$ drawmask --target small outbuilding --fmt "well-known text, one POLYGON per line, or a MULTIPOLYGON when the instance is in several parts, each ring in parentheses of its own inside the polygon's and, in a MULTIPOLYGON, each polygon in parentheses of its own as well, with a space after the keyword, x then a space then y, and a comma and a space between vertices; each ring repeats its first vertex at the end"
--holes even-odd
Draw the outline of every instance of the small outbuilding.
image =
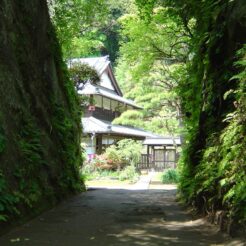
POLYGON ((139 165, 139 169, 146 169, 150 170, 153 169, 157 171, 161 171, 165 169, 172 168, 176 168, 176 165, 178 160, 179 154, 178 150, 181 145, 181 141, 180 137, 168 137, 148 138, 148 136, 142 144, 146 146, 146 150, 145 154, 142 154, 142 157, 139 165))

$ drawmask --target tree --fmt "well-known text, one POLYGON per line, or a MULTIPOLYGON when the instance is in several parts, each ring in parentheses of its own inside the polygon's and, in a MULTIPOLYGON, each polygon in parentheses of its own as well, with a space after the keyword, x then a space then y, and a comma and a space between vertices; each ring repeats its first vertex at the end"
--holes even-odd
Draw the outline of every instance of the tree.
POLYGON ((76 63, 72 63, 69 69, 69 74, 71 79, 74 83, 74 85, 77 91, 79 90, 89 81, 93 84, 97 84, 100 80, 99 76, 96 70, 95 70, 88 65, 86 64, 76 63))
POLYGON ((179 127, 181 123, 181 111, 180 100, 177 94, 177 86, 183 81, 187 79, 187 74, 186 63, 189 53, 190 37, 183 26, 180 23, 179 17, 174 16, 170 13, 170 9, 159 6, 153 9, 153 14, 146 19, 142 13, 133 13, 125 15, 119 19, 122 26, 121 34, 122 36, 120 56, 116 70, 117 77, 127 96, 137 101, 144 109, 142 113, 130 112, 123 113, 114 123, 128 124, 130 123, 136 126, 143 126, 147 129, 162 134, 167 134, 176 135, 179 131, 179 127))
MULTIPOLYGON (((128 63, 131 67, 130 72, 126 75, 121 71, 117 74, 128 79, 134 79, 134 84, 124 87, 131 90, 130 96, 144 95, 146 88, 145 79, 155 66, 162 78, 156 82, 158 86, 163 85, 159 82, 164 81, 165 87, 171 88, 168 82, 172 81, 174 71, 176 83, 174 89, 179 107, 183 113, 182 117, 185 131, 185 138, 182 155, 179 165, 181 175, 180 180, 180 193, 184 201, 195 206, 198 210, 213 216, 217 210, 224 210, 220 219, 222 221, 221 228, 225 228, 229 231, 238 223, 245 227, 246 218, 245 201, 246 193, 245 142, 245 63, 245 47, 246 27, 245 22, 246 4, 244 0, 226 1, 210 0, 206 1, 188 0, 167 1, 147 0, 135 0, 140 14, 140 18, 133 16, 126 18, 125 25, 123 32, 127 37, 121 51, 123 59, 118 64, 125 69, 128 63), (171 69, 171 74, 168 70, 163 74, 156 64, 162 59, 171 61, 171 67, 178 64, 178 69, 171 69), (160 29, 153 27, 157 15, 157 9, 164 9, 160 19, 165 18, 159 25, 160 29), (236 66, 232 64, 236 61, 236 66)), ((158 100, 160 93, 156 93, 148 98, 158 100)), ((161 98, 158 103, 159 104, 168 100, 161 98)), ((156 86, 152 78, 152 84, 156 86)), ((151 91, 153 87, 146 91, 151 91)))
POLYGON ((108 1, 104 0, 94 0, 90 1, 84 0, 72 0, 68 1, 64 0, 50 0, 49 2, 51 18, 56 28, 57 34, 63 49, 64 58, 84 57, 93 56, 97 56, 109 54, 112 62, 114 62, 118 54, 119 46, 119 37, 118 33, 119 27, 117 20, 120 16, 129 11, 132 11, 133 0, 128 2, 121 0, 116 1, 112 0, 108 1))
POLYGON ((183 120, 186 131, 185 142, 181 159, 179 165, 181 175, 180 180, 180 193, 184 201, 195 206, 198 210, 208 214, 213 217, 218 210, 223 212, 221 216, 221 228, 227 228, 228 232, 239 223, 241 227, 245 227, 246 217, 245 203, 246 175, 245 161, 246 154, 245 137, 246 133, 245 124, 245 47, 245 41, 246 27, 245 22, 246 4, 244 0, 226 1, 218 1, 214 0, 202 1, 191 0, 163 1, 136 0, 145 21, 151 22, 154 17, 156 6, 161 5, 170 9, 172 14, 182 26, 190 39, 189 46, 183 50, 187 54, 185 64, 187 68, 186 73, 190 78, 186 80, 180 79, 177 88, 177 94, 181 102, 180 106, 184 114, 183 120))
POLYGON ((62 46, 63 54, 65 58, 81 57, 90 55, 90 54, 99 52, 100 48, 103 44, 102 40, 103 38, 98 34, 98 30, 106 21, 108 13, 108 9, 105 0, 94 0, 90 1, 82 0, 68 0, 70 1, 62 0, 53 0, 49 1, 49 6, 51 18, 55 26, 59 41, 62 46))

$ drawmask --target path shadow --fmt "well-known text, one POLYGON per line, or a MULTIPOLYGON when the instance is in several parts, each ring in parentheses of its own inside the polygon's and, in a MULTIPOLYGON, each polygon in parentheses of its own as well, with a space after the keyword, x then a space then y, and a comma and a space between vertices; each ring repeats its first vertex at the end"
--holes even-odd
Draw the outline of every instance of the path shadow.
POLYGON ((85 192, 64 202, 55 208, 45 213, 26 224, 16 229, 0 238, 0 245, 5 246, 12 245, 43 246, 47 245, 56 246, 119 246, 123 245, 127 246, 144 245, 150 246, 167 245, 226 245, 224 236, 214 228, 200 219, 194 219, 184 210, 178 205, 175 199, 175 189, 163 190, 152 189, 146 190, 111 189, 101 188, 93 188, 85 192))

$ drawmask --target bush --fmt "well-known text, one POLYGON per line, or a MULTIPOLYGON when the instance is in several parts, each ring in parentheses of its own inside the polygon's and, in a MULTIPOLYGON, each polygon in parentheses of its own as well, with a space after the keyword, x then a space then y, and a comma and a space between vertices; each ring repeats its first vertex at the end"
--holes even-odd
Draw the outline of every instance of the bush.
POLYGON ((121 153, 117 147, 118 146, 112 145, 106 149, 106 151, 104 155, 107 162, 111 167, 111 170, 115 170, 117 169, 119 170, 123 168, 124 164, 123 157, 122 159, 121 153))
POLYGON ((97 155, 90 163, 94 169, 95 170, 116 170, 117 168, 117 163, 115 163, 111 160, 107 158, 108 157, 104 154, 102 155, 97 155))
POLYGON ((167 184, 178 183, 179 177, 178 173, 176 169, 169 169, 163 173, 161 177, 162 183, 167 184))
POLYGON ((107 170, 115 171, 117 170, 121 170, 125 167, 131 165, 136 166, 139 160, 140 160, 142 147, 141 143, 138 142, 130 139, 123 139, 125 140, 120 140, 117 145, 113 145, 107 148, 104 154, 100 155, 97 155, 94 159, 89 162, 85 163, 83 168, 84 172, 89 172, 107 170))
POLYGON ((115 166, 117 166, 119 170, 125 167, 125 166, 132 165, 136 166, 139 161, 141 157, 142 144, 140 142, 130 139, 123 139, 118 142, 117 145, 113 145, 106 149, 105 155, 108 161, 109 162, 113 162, 115 166))
POLYGON ((111 155, 104 154, 100 155, 96 155, 94 159, 88 161, 88 160, 85 162, 82 168, 82 172, 86 174, 90 175, 94 172, 108 171, 112 171, 119 170, 120 163, 118 159, 116 159, 116 154, 114 158, 111 152, 111 155))
POLYGON ((120 172, 119 179, 120 181, 127 180, 129 180, 133 182, 137 181, 139 177, 139 175, 136 170, 136 167, 132 165, 126 167, 120 172))
POLYGON ((137 141, 130 139, 122 139, 124 140, 120 140, 117 144, 117 149, 122 159, 122 162, 126 164, 124 165, 132 165, 136 166, 138 163, 141 157, 142 144, 138 141, 137 141))
POLYGON ((139 176, 136 170, 136 166, 141 156, 141 152, 142 146, 139 142, 129 139, 126 139, 119 141, 117 145, 113 145, 107 148, 104 154, 98 155, 93 159, 85 162, 81 170, 83 174, 83 178, 87 180, 104 177, 116 177, 121 181, 125 180, 129 180, 133 182, 137 180, 139 176))

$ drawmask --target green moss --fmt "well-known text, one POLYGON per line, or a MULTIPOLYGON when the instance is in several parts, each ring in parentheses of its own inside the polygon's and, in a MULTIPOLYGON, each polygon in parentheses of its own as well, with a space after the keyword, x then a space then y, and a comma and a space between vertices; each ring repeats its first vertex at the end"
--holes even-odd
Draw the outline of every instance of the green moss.
POLYGON ((3 131, 0 127, 0 153, 3 152, 3 151, 5 147, 5 138, 3 132, 3 131))
MULTIPOLYGON (((80 148, 81 126, 80 128, 81 114, 79 107, 79 101, 72 83, 69 79, 65 64, 62 60, 60 49, 53 28, 50 23, 46 5, 38 5, 34 1, 31 5, 26 0, 25 3, 15 3, 3 4, 0 16, 1 22, 8 28, 2 33, 6 41, 0 54, 1 58, 0 67, 1 74, 0 79, 1 108, 0 123, 0 220, 5 220, 9 224, 28 218, 39 213, 70 194, 81 190, 82 184, 78 170, 80 165, 82 165, 80 148), (13 25, 13 18, 19 20, 13 25)), ((0 232, 5 224, 1 222, 0 232)))
MULTIPOLYGON (((60 152, 63 164, 63 170, 59 177, 59 182, 62 188, 67 189, 71 189, 75 191, 83 189, 83 185, 78 182, 80 180, 79 175, 79 169, 82 165, 82 158, 80 146, 80 134, 78 134, 80 130, 79 126, 76 125, 76 121, 72 118, 67 117, 66 112, 65 114, 64 108, 57 104, 54 104, 53 108, 54 110, 53 114, 52 123, 54 130, 58 134, 57 136, 59 140, 59 145, 56 147, 64 150, 60 152)), ((80 115, 77 111, 76 119, 80 119, 80 115)))
POLYGON ((18 197, 17 197, 13 194, 10 191, 7 183, 7 179, 4 175, 1 169, 0 172, 0 222, 3 221, 7 221, 9 217, 9 214, 15 215, 19 213, 18 208, 17 210, 17 205, 19 201, 18 197))
MULTIPOLYGON (((205 108, 206 118, 202 119, 206 122, 199 122, 198 127, 195 127, 189 134, 190 140, 185 149, 181 158, 179 167, 181 171, 181 177, 179 186, 183 200, 188 203, 194 205, 199 209, 208 213, 213 213, 217 210, 223 210, 230 221, 235 221, 244 224, 246 223, 246 165, 245 161, 246 157, 246 116, 245 84, 246 58, 246 46, 238 52, 239 56, 239 60, 235 63, 240 72, 236 75, 234 75, 231 81, 227 81, 224 85, 228 92, 225 92, 224 100, 228 100, 227 104, 232 104, 231 97, 234 101, 234 107, 225 107, 218 116, 218 109, 219 105, 216 105, 212 97, 218 97, 216 90, 214 89, 217 85, 218 81, 214 79, 208 81, 206 94, 207 104, 205 108)), ((229 80, 227 75, 219 78, 219 80, 229 80)), ((216 78, 216 73, 214 72, 211 77, 216 78)), ((189 122, 190 126, 195 123, 189 122)))

